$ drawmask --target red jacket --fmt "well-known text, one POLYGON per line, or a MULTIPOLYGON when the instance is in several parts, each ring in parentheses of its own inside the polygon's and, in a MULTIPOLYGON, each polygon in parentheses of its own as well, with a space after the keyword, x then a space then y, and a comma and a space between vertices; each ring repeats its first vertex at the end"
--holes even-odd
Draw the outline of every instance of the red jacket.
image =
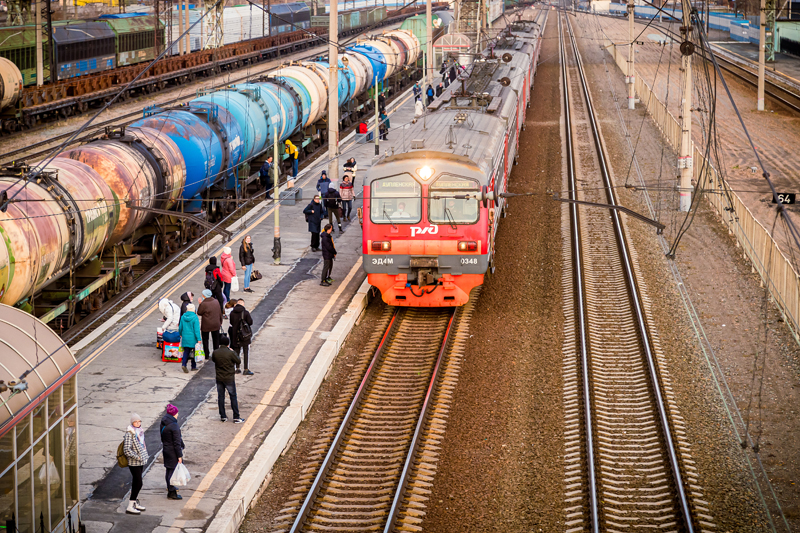
POLYGON ((236 276, 236 268, 235 263, 231 255, 223 253, 220 258, 222 265, 220 269, 220 273, 223 283, 231 283, 232 278, 236 276))

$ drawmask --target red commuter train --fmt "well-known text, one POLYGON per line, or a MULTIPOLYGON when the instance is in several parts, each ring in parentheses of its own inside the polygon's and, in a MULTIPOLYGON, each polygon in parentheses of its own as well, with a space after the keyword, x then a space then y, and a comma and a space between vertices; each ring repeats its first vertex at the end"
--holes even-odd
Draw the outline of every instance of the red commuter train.
POLYGON ((524 122, 539 54, 541 26, 532 20, 511 23, 498 37, 493 48, 466 68, 466 72, 427 108, 427 115, 402 132, 397 128, 392 154, 380 160, 367 171, 364 184, 363 241, 363 265, 371 285, 380 289, 384 302, 397 306, 428 307, 459 306, 466 303, 473 288, 482 284, 486 272, 494 269, 494 241, 499 220, 505 208, 505 201, 499 194, 506 191, 508 177, 517 154, 519 132, 524 122))

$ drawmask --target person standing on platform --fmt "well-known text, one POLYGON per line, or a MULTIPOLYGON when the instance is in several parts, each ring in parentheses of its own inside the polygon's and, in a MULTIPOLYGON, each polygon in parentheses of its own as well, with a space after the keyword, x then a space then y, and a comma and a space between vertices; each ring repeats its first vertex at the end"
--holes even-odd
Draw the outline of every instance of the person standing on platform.
MULTIPOLYGON (((255 374, 249 368, 249 346, 252 340, 252 330, 253 320, 250 314, 245 307, 245 303, 243 299, 239 299, 230 316, 229 337, 231 341, 231 346, 234 350, 237 357, 242 351, 244 371, 240 372, 244 375, 251 375, 255 374)), ((238 365, 235 372, 240 373, 238 365)))
POLYGON ((143 469, 149 458, 145 443, 145 430, 141 427, 142 423, 141 418, 136 413, 132 413, 131 418, 131 425, 129 425, 124 436, 123 445, 124 454, 128 462, 128 467, 132 475, 132 481, 131 492, 126 513, 137 515, 147 509, 139 503, 138 496, 143 484, 143 469))
POLYGON ((247 235, 240 246, 239 253, 239 259, 244 271, 244 284, 243 292, 254 292, 250 288, 250 284, 254 263, 255 261, 251 236, 247 235))
POLYGON ((292 176, 296 177, 298 173, 299 163, 299 150, 288 138, 285 142, 285 153, 288 154, 292 162, 292 176))
POLYGON ((177 500, 181 500, 182 496, 178 494, 177 490, 170 482, 173 473, 178 463, 183 463, 183 450, 185 447, 182 437, 180 427, 176 418, 179 410, 176 406, 169 404, 166 409, 166 413, 162 419, 160 425, 160 431, 162 446, 162 452, 166 474, 166 480, 168 492, 168 499, 177 500))
POLYGON ((328 211, 328 219, 331 226, 335 217, 340 235, 342 233, 341 216, 341 206, 340 208, 341 196, 335 187, 329 187, 327 193, 323 196, 326 210, 328 211))
MULTIPOLYGON (((320 196, 324 199, 328 191, 331 184, 331 180, 327 177, 327 172, 323 170, 319 179, 316 185, 316 188, 319 192, 320 196)), ((322 214, 323 218, 328 216, 326 205, 322 201, 322 214)))
POLYGON ((311 203, 309 203, 303 212, 308 224, 308 230, 311 234, 311 249, 314 253, 319 251, 320 242, 321 222, 323 218, 323 208, 320 202, 320 195, 315 195, 311 203))
POLYGON ((265 199, 272 199, 271 195, 272 193, 274 184, 272 175, 273 161, 273 156, 269 156, 260 169, 259 174, 259 179, 261 186, 266 190, 265 199))
POLYGON ((223 291, 224 283, 222 280, 221 272, 217 264, 217 258, 213 256, 209 258, 209 264, 205 269, 205 276, 204 288, 210 290, 219 303, 221 311, 224 313, 225 299, 224 301, 223 291))
POLYGON ((346 172, 343 177, 343 180, 340 186, 340 194, 343 212, 342 213, 344 219, 350 222, 353 201, 355 197, 354 186, 350 174, 346 172))
POLYGON ((230 301, 231 297, 230 295, 232 280, 237 274, 235 264, 231 254, 232 253, 231 248, 226 246, 223 249, 220 259, 221 264, 220 273, 221 278, 224 284, 223 289, 223 293, 227 301, 230 301))
POLYGON ((178 343, 180 339, 179 331, 180 309, 174 302, 167 298, 162 298, 159 302, 158 306, 159 310, 164 316, 164 323, 162 327, 162 337, 165 343, 178 343))
POLYGON ((390 122, 388 116, 382 112, 379 117, 380 125, 380 129, 379 129, 381 137, 380 136, 381 140, 388 140, 388 132, 390 128, 390 122))
POLYGON ((330 286, 334 280, 330 276, 332 269, 333 262, 336 256, 336 252, 335 247, 331 233, 333 228, 331 224, 326 224, 324 231, 322 234, 322 243, 323 265, 321 280, 320 286, 330 286))
POLYGON ((412 121, 412 124, 417 122, 417 120, 423 116, 425 111, 424 105, 421 100, 417 100, 415 103, 415 108, 414 117, 412 121))
POLYGON ((182 369, 184 373, 188 373, 187 364, 191 358, 191 366, 193 371, 197 371, 197 366, 194 357, 194 352, 196 344, 201 341, 202 338, 198 316, 195 312, 195 305, 189 304, 186 312, 180 320, 179 331, 181 338, 181 346, 183 350, 182 365, 182 369))
POLYGON ((420 86, 419 82, 416 82, 413 87, 413 93, 415 100, 415 102, 419 100, 421 100, 422 90, 421 86, 420 86))
POLYGON ((380 113, 385 113, 386 109, 386 104, 385 97, 383 93, 380 93, 378 97, 378 104, 380 113))
POLYGON ((186 311, 187 306, 193 302, 193 292, 188 291, 179 296, 182 302, 180 310, 180 316, 181 318, 186 311))
POLYGON ((433 87, 429 84, 426 89, 427 105, 429 105, 434 101, 435 93, 433 87))
POLYGON ((211 357, 212 361, 215 365, 216 386, 218 395, 218 408, 221 422, 227 422, 227 417, 225 407, 225 392, 227 391, 230 398, 234 419, 234 423, 241 423, 246 420, 240 417, 235 382, 235 371, 241 363, 239 356, 229 348, 229 337, 223 336, 220 340, 221 346, 215 350, 211 357))
POLYGON ((357 170, 357 165, 356 161, 354 157, 351 157, 344 163, 343 168, 345 172, 350 172, 353 177, 353 181, 354 183, 355 174, 357 170))
POLYGON ((442 83, 439 83, 436 88, 436 97, 438 97, 442 95, 443 91, 443 87, 442 83))
POLYGON ((211 336, 213 351, 220 347, 220 330, 222 326, 223 316, 223 312, 210 290, 206 289, 202 292, 204 298, 201 302, 197 310, 197 314, 201 320, 201 334, 204 352, 205 354, 209 354, 209 336, 211 336))

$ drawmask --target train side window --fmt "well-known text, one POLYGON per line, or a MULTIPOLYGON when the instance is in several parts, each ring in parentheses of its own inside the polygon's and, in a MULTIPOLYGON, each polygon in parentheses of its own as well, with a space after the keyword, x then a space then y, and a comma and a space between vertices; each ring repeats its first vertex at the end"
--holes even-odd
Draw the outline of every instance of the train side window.
POLYGON ((428 211, 429 221, 433 224, 473 224, 477 222, 479 217, 479 208, 477 199, 455 198, 469 192, 478 192, 480 188, 478 182, 474 180, 452 176, 444 175, 439 178, 429 187, 429 207, 428 211))
POLYGON ((370 218, 373 223, 380 224, 414 224, 420 222, 422 206, 421 195, 421 187, 415 179, 407 174, 393 176, 374 180, 370 184, 370 212, 370 218))

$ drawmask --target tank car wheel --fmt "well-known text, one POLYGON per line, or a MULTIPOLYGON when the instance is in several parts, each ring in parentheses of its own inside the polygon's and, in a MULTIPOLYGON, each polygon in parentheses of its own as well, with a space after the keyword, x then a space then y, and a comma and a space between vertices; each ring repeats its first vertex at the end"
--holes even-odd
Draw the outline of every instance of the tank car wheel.
POLYGON ((178 251, 180 247, 180 241, 177 233, 171 233, 167 236, 166 243, 166 247, 167 255, 170 255, 178 251))
POLYGON ((197 224, 191 224, 187 230, 187 236, 189 240, 195 240, 201 237, 203 232, 201 226, 197 224))
POLYGON ((123 290, 126 289, 132 285, 134 280, 133 272, 120 272, 120 285, 123 290))
POLYGON ((151 246, 151 251, 153 259, 156 264, 162 262, 166 257, 166 246, 163 237, 160 235, 153 235, 151 246))
POLYGON ((93 313, 97 311, 102 307, 103 299, 103 294, 100 292, 96 292, 89 296, 87 304, 89 313, 93 313))
POLYGON ((24 125, 27 129, 31 129, 36 126, 37 121, 36 117, 32 115, 25 115, 23 121, 24 121, 24 125))

